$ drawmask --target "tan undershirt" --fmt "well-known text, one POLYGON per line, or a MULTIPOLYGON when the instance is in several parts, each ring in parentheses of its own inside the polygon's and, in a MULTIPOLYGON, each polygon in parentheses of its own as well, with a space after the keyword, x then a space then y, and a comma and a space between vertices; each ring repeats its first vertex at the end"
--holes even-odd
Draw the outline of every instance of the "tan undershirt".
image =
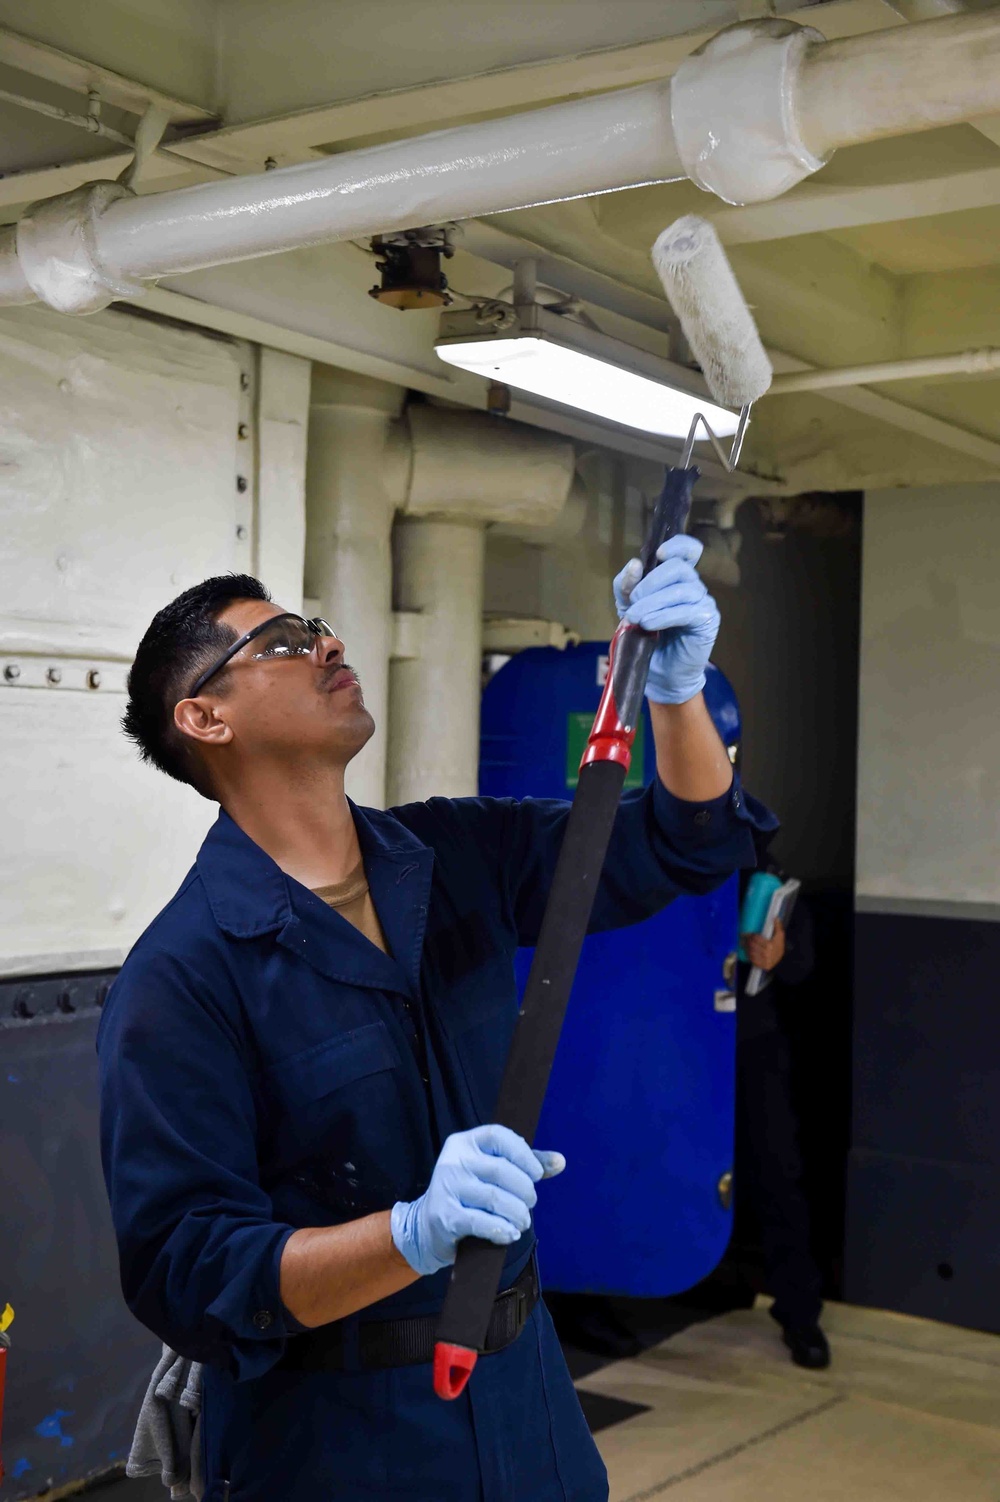
POLYGON ((315 894, 348 921, 384 953, 389 954, 388 946, 370 892, 362 860, 345 881, 313 889, 315 894))

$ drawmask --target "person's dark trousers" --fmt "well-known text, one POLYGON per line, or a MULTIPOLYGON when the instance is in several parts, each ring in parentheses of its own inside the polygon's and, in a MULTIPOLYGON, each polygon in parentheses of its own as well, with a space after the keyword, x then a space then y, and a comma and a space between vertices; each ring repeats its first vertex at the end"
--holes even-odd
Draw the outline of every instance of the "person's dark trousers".
POLYGON ((737 1050, 735 1189, 738 1215, 748 1211, 757 1229, 764 1257, 768 1290, 775 1300, 771 1315, 786 1328, 802 1328, 817 1324, 822 1307, 820 1272, 811 1254, 808 1207, 801 1184, 802 1170, 797 1124, 792 1104, 789 1048, 785 1036, 775 1028, 739 1042, 737 1050))

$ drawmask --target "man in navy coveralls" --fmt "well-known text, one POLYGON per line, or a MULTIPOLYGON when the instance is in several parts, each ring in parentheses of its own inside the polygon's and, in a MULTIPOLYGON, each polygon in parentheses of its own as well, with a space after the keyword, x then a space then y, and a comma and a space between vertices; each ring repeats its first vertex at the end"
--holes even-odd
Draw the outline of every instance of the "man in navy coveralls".
MULTIPOLYGON (((563 1167, 558 1153, 538 1152, 490 1119, 518 1008, 512 959, 518 946, 535 943, 570 804, 557 801, 436 798, 386 812, 355 807, 344 795, 344 770, 374 727, 334 629, 282 611, 255 579, 231 575, 191 588, 158 614, 138 647, 124 726, 147 760, 220 804, 220 813, 180 890, 132 949, 106 1003, 101 1024, 102 1146, 126 1298, 136 1317, 179 1354, 204 1363, 202 1443, 206 1502, 603 1502, 608 1485, 537 1286, 531 1216, 538 1181, 563 1167), (457 1241, 472 1233, 510 1247, 487 1346, 463 1396, 447 1404, 434 1395, 428 1358, 457 1241)), ((661 635, 648 686, 659 776, 621 804, 594 910, 593 931, 641 921, 681 893, 705 893, 754 859, 751 828, 771 826, 770 815, 741 792, 700 694, 719 616, 696 572, 699 544, 677 536, 642 583, 633 564, 614 581, 619 613, 661 635)))

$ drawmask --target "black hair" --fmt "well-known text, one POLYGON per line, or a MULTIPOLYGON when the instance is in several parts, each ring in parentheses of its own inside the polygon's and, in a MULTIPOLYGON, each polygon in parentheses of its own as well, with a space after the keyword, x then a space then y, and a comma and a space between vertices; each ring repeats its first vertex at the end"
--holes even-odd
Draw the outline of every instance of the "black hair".
MULTIPOLYGON (((212 577, 188 589, 157 613, 141 640, 127 680, 128 702, 122 721, 123 732, 136 744, 143 760, 208 797, 212 795, 195 749, 175 725, 173 715, 175 705, 187 695, 194 680, 238 638, 234 630, 216 619, 231 603, 242 599, 269 602, 272 597, 260 581, 244 573, 212 577)), ((213 691, 225 691, 228 673, 224 669, 212 682, 213 691)))

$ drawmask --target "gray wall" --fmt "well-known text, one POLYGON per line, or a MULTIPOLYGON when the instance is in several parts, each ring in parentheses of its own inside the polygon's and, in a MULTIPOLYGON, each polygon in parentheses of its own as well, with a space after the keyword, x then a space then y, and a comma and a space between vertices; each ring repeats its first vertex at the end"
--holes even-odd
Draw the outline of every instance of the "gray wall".
POLYGON ((859 749, 858 892, 860 905, 872 911, 928 911, 928 905, 967 906, 969 916, 984 916, 978 909, 1000 905, 1000 811, 996 774, 1000 752, 1000 483, 873 492, 866 497, 859 749))
POLYGON ((1000 484, 984 484, 870 492, 865 507, 859 758, 858 860, 855 935, 852 1144, 848 1172, 845 1293, 849 1300, 998 1331, 996 1252, 1000 1223, 996 1184, 1000 1168, 1000 1075, 995 997, 1000 953, 1000 827, 994 773, 1000 749, 1000 603, 996 586, 1000 550, 1000 484))

